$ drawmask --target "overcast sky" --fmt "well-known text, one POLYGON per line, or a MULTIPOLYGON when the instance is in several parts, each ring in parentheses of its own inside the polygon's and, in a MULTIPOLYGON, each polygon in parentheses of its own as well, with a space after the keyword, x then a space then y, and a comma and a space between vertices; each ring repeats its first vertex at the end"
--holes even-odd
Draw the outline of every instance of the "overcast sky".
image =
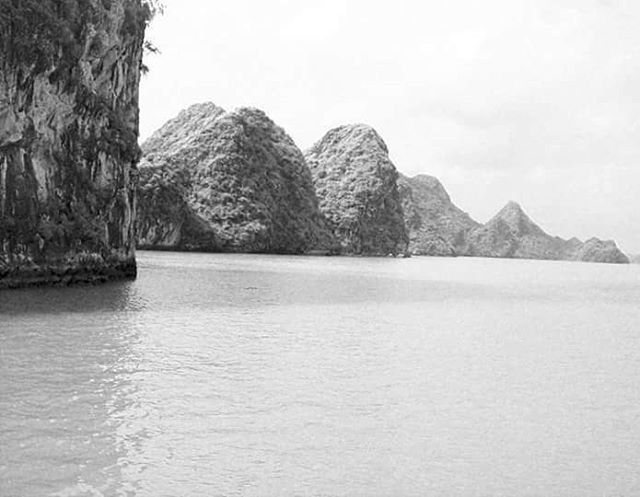
POLYGON ((224 2, 205 0, 165 0, 166 14, 155 20, 148 36, 163 53, 147 58, 151 71, 143 80, 141 92, 141 134, 143 139, 186 106, 208 100, 230 110, 244 105, 261 108, 305 150, 329 129, 343 123, 364 122, 375 127, 389 146, 391 158, 402 174, 433 174, 442 181, 457 205, 484 223, 509 200, 516 200, 540 226, 552 235, 614 238, 625 251, 640 254, 640 0, 232 0, 224 2))

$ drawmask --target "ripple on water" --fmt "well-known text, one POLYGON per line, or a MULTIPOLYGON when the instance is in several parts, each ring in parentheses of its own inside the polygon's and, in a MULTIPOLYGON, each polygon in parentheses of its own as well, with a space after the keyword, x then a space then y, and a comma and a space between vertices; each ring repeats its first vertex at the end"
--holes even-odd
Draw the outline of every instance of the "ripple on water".
POLYGON ((638 323, 640 319, 640 266, 625 267, 528 261, 414 258, 409 260, 141 253, 139 280, 96 287, 0 292, 0 495, 113 496, 236 495, 251 496, 284 495, 504 495, 637 495, 640 434, 636 428, 640 410, 638 323))

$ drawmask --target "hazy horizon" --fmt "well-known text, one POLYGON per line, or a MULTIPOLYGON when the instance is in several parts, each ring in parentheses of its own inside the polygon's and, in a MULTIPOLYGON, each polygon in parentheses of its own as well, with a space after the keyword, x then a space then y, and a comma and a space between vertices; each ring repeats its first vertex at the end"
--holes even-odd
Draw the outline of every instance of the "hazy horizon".
POLYGON ((228 110, 243 106, 259 107, 289 133, 303 151, 334 126, 361 121, 375 127, 389 147, 391 159, 403 175, 430 174, 440 179, 456 204, 480 222, 486 222, 510 200, 515 200, 547 233, 563 237, 614 239, 625 253, 640 253, 640 170, 635 166, 640 159, 640 5, 631 1, 577 0, 510 0, 442 2, 331 0, 316 5, 286 0, 240 0, 225 5, 199 0, 165 0, 166 13, 152 22, 148 37, 163 53, 146 58, 151 71, 143 80, 141 90, 141 141, 188 105, 209 100, 228 110))

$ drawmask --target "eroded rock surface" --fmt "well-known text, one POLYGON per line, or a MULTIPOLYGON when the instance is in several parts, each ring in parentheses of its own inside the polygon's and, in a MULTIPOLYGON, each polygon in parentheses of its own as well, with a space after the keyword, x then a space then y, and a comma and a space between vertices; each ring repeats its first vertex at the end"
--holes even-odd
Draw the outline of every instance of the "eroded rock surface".
POLYGON ((134 238, 135 192, 135 166, 139 158, 138 135, 138 95, 145 26, 151 12, 148 4, 139 0, 70 0, 63 2, 48 0, 0 0, 0 219, 0 287, 104 281, 108 279, 134 277, 136 273, 134 238))

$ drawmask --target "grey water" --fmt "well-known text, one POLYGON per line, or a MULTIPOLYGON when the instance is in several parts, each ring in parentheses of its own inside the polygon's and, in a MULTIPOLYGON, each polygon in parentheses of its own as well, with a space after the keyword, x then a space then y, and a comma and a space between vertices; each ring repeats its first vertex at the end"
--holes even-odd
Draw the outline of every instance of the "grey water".
POLYGON ((154 253, 141 252, 139 280, 96 287, 0 292, 0 493, 1 497, 168 496, 633 496, 640 495, 640 266, 480 259, 379 259, 154 253))

